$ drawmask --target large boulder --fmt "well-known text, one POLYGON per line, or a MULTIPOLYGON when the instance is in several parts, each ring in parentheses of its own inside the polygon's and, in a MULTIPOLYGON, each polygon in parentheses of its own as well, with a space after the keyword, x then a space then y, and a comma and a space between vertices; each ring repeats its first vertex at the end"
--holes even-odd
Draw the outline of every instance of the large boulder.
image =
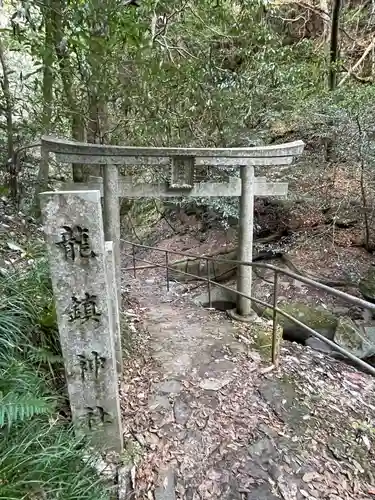
POLYGON ((323 341, 315 337, 310 337, 305 341, 305 345, 317 351, 327 354, 331 354, 334 352, 334 348, 329 345, 323 341))
POLYGON ((361 279, 359 283, 358 287, 364 299, 372 303, 375 303, 375 266, 370 268, 365 278, 361 279))
MULTIPOLYGON (((333 314, 322 308, 309 306, 303 303, 287 303, 278 307, 285 312, 319 333, 328 339, 333 340, 338 320, 333 314)), ((305 344, 308 338, 312 337, 310 333, 281 314, 277 314, 277 322, 283 327, 283 338, 287 340, 305 344)), ((267 316, 271 316, 272 312, 267 309, 267 316)))
POLYGON ((220 262, 214 261, 207 261, 203 258, 188 258, 171 263, 170 265, 174 270, 169 272, 169 278, 181 282, 187 282, 196 279, 181 273, 186 273, 207 278, 208 274, 207 266, 209 266, 209 271, 210 279, 213 281, 220 279, 228 279, 236 273, 237 266, 231 262, 225 262, 237 259, 237 249, 216 254, 213 257, 220 259, 220 262))
POLYGON ((345 349, 352 354, 362 359, 363 358, 367 357, 368 353, 372 351, 375 347, 374 338, 373 340, 369 334, 371 329, 360 329, 349 317, 344 317, 339 319, 334 337, 334 341, 341 347, 345 349))

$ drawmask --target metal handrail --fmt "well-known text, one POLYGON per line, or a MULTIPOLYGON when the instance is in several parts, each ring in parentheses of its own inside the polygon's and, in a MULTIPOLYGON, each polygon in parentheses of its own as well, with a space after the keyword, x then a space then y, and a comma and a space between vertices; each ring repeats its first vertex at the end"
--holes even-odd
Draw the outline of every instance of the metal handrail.
MULTIPOLYGON (((184 275, 192 277, 199 281, 206 282, 208 288, 209 304, 211 307, 211 286, 213 285, 241 296, 261 305, 271 308, 273 315, 272 358, 272 363, 277 367, 279 363, 280 351, 280 347, 277 341, 277 314, 280 314, 288 319, 315 337, 327 344, 334 350, 342 354, 370 374, 375 375, 375 368, 306 325, 284 311, 277 307, 277 300, 278 278, 280 274, 283 274, 315 288, 323 290, 332 295, 342 299, 348 302, 370 310, 375 311, 375 305, 364 300, 305 277, 284 269, 268 264, 262 264, 254 262, 248 262, 195 255, 190 253, 158 248, 121 239, 120 241, 132 247, 132 252, 133 266, 129 268, 125 268, 122 270, 133 270, 135 278, 136 276, 136 261, 142 262, 166 269, 167 289, 169 291, 169 272, 172 271, 184 275), (270 304, 260 299, 245 294, 220 283, 215 282, 210 278, 209 273, 207 278, 176 269, 169 266, 168 259, 169 254, 179 255, 181 256, 204 260, 207 262, 221 262, 245 265, 258 268, 269 269, 274 272, 274 290, 273 303, 270 304), (139 248, 153 250, 165 254, 166 264, 157 264, 147 260, 135 256, 135 248, 139 248)), ((208 264, 206 269, 209 270, 208 264)))

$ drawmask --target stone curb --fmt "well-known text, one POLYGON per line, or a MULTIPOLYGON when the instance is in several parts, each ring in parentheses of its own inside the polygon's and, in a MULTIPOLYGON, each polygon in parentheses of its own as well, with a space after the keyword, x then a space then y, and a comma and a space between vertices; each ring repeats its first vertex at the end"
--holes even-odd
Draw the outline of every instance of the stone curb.
POLYGON ((130 500, 134 498, 134 493, 132 485, 131 477, 131 473, 132 465, 125 465, 117 468, 117 500, 130 500))
POLYGON ((155 500, 176 500, 175 489, 175 473, 174 469, 170 467, 171 468, 164 468, 159 470, 157 486, 154 493, 155 500))

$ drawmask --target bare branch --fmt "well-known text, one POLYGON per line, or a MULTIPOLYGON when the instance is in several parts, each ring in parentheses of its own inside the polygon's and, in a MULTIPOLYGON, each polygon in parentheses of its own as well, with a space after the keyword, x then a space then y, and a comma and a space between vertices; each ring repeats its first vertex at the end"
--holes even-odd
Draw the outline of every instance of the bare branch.
POLYGON ((339 88, 352 74, 356 69, 363 61, 373 48, 375 45, 375 36, 373 39, 366 49, 361 57, 347 73, 338 84, 339 88))

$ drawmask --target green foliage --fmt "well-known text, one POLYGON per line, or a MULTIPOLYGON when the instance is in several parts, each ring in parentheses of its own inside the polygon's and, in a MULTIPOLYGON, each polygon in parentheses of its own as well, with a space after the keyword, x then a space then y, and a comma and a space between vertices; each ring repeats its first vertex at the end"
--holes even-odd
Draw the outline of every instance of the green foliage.
POLYGON ((1 299, 0 316, 0 500, 39 498, 74 500, 78 499, 97 500, 109 498, 94 470, 94 463, 87 461, 84 443, 77 441, 67 423, 56 413, 63 401, 63 394, 57 393, 56 383, 63 370, 57 333, 54 307, 48 268, 43 258, 38 260, 26 271, 19 271, 0 277, 0 295, 1 299))
POLYGON ((46 348, 56 355, 60 355, 60 348, 58 344, 54 305, 51 285, 48 272, 47 262, 41 258, 27 273, 18 272, 9 274, 0 278, 0 294, 3 298, 0 310, 0 360, 4 353, 2 346, 12 347, 17 350, 21 344, 23 354, 26 358, 35 348, 46 348))
POLYGON ((153 13, 147 1, 138 14, 138 24, 152 27, 152 16, 156 16, 153 36, 145 31, 144 37, 148 36, 148 44, 142 43, 141 37, 132 49, 132 59, 124 67, 127 98, 124 102, 127 114, 127 130, 120 129, 132 143, 160 145, 189 145, 218 146, 249 145, 249 138, 242 132, 264 126, 273 115, 293 106, 297 97, 301 99, 321 86, 321 71, 315 71, 316 66, 322 67, 323 57, 314 53, 312 43, 306 40, 292 46, 284 45, 283 37, 274 31, 263 14, 261 2, 241 2, 241 6, 228 2, 222 2, 215 8, 211 2, 202 1, 182 6, 174 2, 158 6, 158 12, 153 13), (167 26, 163 28, 162 13, 168 17, 167 26), (129 110, 129 98, 133 104, 129 110))
POLYGON ((27 395, 28 394, 17 394, 16 392, 12 392, 5 395, 0 391, 0 427, 7 425, 9 428, 12 424, 22 422, 31 418, 36 415, 43 414, 43 413, 50 414, 53 406, 44 398, 39 398, 27 395))
POLYGON ((38 416, 25 424, 18 425, 9 432, 5 429, 2 433, 0 444, 0 500, 16 500, 32 498, 40 498, 72 500, 100 500, 109 499, 109 495, 103 488, 94 471, 94 462, 84 460, 84 443, 77 441, 72 432, 56 419, 38 416))
POLYGON ((332 151, 337 162, 347 163, 352 162, 353 166, 364 161, 366 167, 375 168, 375 135, 373 121, 373 104, 375 97, 375 86, 356 86, 350 85, 346 87, 341 87, 334 92, 324 94, 300 105, 298 111, 299 128, 312 135, 313 131, 318 129, 320 136, 330 138, 333 146, 332 151))
MULTIPOLYGON (((52 64, 54 103, 50 126, 52 132, 68 136, 72 135, 71 114, 78 113, 82 116, 86 132, 99 129, 104 138, 96 138, 118 144, 195 146, 245 146, 266 143, 270 140, 269 128, 273 121, 292 113, 298 103, 313 95, 318 95, 324 85, 325 51, 316 49, 313 39, 296 39, 291 43, 280 25, 278 7, 262 1, 199 0, 194 2, 142 0, 138 9, 112 0, 104 3, 97 0, 64 2, 37 2, 32 8, 29 1, 22 0, 23 9, 17 8, 18 29, 11 39, 13 46, 31 58, 36 68, 41 68, 46 52, 53 52, 52 64), (53 22, 54 38, 52 46, 45 32, 45 23, 51 18, 53 22), (105 112, 99 111, 98 103, 104 104, 105 112), (96 110, 98 124, 92 125, 96 110)), ((33 104, 35 128, 42 131, 42 78, 36 78, 33 104)), ((236 202, 225 200, 204 200, 214 208, 222 206, 223 216, 236 215, 236 202)))

